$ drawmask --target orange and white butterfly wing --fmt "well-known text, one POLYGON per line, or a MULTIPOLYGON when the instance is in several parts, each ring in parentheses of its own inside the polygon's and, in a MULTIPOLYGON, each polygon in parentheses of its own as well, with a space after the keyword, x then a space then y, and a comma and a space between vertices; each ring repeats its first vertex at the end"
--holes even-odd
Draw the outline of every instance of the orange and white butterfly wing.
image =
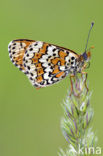
POLYGON ((20 69, 25 73, 31 82, 33 86, 38 87, 44 87, 49 86, 61 80, 71 72, 75 65, 75 61, 78 57, 78 55, 74 52, 68 49, 54 45, 46 43, 41 41, 27 40, 15 40, 11 42, 9 46, 9 51, 10 57, 13 63, 20 69))
POLYGON ((24 66, 26 70, 26 73, 28 77, 34 86, 39 87, 44 87, 49 86, 57 82, 58 82, 64 78, 70 73, 70 70, 71 66, 75 65, 75 59, 79 56, 72 51, 65 49, 62 48, 54 45, 39 41, 35 41, 37 42, 31 44, 26 50, 26 52, 24 55, 24 59, 25 61, 24 66))

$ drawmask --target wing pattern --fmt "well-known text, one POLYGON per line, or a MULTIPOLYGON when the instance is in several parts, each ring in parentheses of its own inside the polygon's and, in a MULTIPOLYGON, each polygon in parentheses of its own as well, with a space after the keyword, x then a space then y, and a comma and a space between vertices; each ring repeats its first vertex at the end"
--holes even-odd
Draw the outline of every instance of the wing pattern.
POLYGON ((41 87, 45 87, 53 84, 63 79, 64 78, 75 68, 76 64, 76 59, 80 56, 71 50, 65 48, 50 44, 40 41, 21 39, 19 40, 14 40, 11 42, 10 43, 8 47, 9 51, 9 55, 11 60, 15 66, 16 66, 27 75, 33 86, 41 88, 41 87))

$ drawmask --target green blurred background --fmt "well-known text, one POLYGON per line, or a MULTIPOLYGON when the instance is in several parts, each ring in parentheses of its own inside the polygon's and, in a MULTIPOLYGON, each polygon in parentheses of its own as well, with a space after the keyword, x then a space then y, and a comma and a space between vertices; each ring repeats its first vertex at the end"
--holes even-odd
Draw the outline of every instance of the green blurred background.
POLYGON ((64 80, 57 84, 50 87, 45 88, 38 90, 32 87, 26 76, 15 67, 11 62, 9 58, 8 53, 7 47, 9 42, 14 39, 23 38, 45 41, 47 42, 66 47, 80 53, 84 51, 87 36, 91 21, 95 21, 95 25, 92 31, 89 43, 89 47, 92 45, 96 46, 94 50, 92 50, 92 55, 91 66, 88 70, 89 75, 88 79, 89 79, 90 88, 93 92, 91 103, 94 110, 93 130, 95 131, 99 139, 98 143, 102 148, 103 142, 103 98, 103 54, 102 50, 103 40, 103 0, 28 0, 30 1, 24 0, 1 0, 0 3, 0 156, 56 156, 58 151, 60 147, 66 147, 67 144, 61 132, 60 125, 60 120, 63 115, 63 111, 61 107, 61 104, 67 93, 67 90, 69 86, 69 77, 65 78, 64 80))

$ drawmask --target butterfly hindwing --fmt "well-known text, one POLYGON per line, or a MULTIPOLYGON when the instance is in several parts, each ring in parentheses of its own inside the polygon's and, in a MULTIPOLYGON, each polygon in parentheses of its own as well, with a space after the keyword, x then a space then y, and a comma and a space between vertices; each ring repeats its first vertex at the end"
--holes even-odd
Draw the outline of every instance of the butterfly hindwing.
POLYGON ((76 54, 72 52, 72 54, 70 53, 66 50, 61 48, 54 45, 49 44, 44 42, 39 41, 35 41, 37 42, 31 44, 27 49, 25 54, 24 55, 24 59, 25 61, 24 66, 26 70, 27 73, 26 73, 32 84, 33 85, 37 87, 44 87, 49 86, 59 81, 69 74, 70 63, 69 61, 70 57, 75 56, 76 54))
POLYGON ((9 56, 14 65, 18 67, 18 68, 24 72, 25 70, 24 66, 23 65, 23 59, 26 49, 33 41, 32 40, 28 40, 24 39, 22 40, 14 40, 10 42, 8 46, 9 56))
POLYGON ((29 40, 21 39, 23 40, 15 40, 9 43, 9 55, 11 59, 12 62, 20 69, 25 73, 31 82, 33 86, 41 88, 42 87, 50 86, 51 85, 61 80, 70 73, 71 67, 75 66, 75 61, 78 57, 78 55, 74 52, 68 49, 54 45, 46 43, 41 41, 29 40))

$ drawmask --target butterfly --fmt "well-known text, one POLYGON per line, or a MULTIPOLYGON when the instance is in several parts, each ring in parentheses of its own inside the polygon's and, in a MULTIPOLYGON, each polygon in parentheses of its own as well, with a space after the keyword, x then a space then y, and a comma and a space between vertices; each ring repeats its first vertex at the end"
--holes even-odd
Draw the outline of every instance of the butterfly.
POLYGON ((85 62, 88 62, 90 59, 90 52, 85 51, 84 53, 80 54, 80 55, 75 52, 72 50, 66 48, 40 41, 31 40, 25 39, 18 39, 10 42, 8 46, 9 56, 13 64, 17 67, 24 73, 25 73, 32 84, 34 86, 37 88, 40 88, 52 85, 58 82, 63 79, 68 75, 76 75, 76 73, 80 73, 84 70, 85 66, 85 62))

